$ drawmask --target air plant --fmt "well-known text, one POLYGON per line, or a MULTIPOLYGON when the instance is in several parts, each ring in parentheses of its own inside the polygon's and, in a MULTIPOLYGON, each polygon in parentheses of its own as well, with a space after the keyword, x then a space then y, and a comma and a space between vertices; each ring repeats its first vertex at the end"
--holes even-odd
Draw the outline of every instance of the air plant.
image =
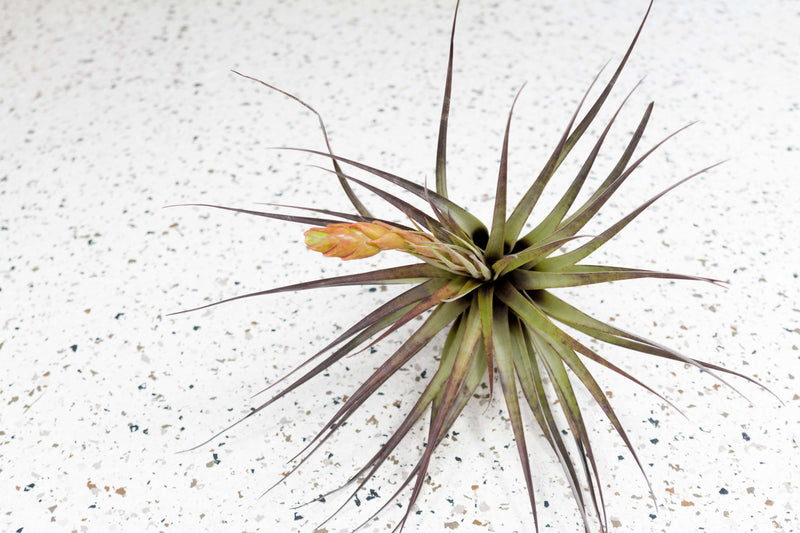
POLYGON ((532 229, 524 230, 548 182, 595 119, 629 58, 650 10, 650 6, 615 72, 581 119, 577 119, 592 86, 588 89, 538 176, 512 209, 507 200, 507 171, 510 123, 516 97, 508 115, 499 166, 491 224, 487 226, 447 197, 446 152, 457 8, 452 27, 435 167, 435 190, 396 175, 333 153, 322 118, 313 108, 295 96, 262 81, 245 76, 304 105, 318 117, 328 152, 298 149, 327 159, 356 213, 309 208, 310 217, 203 204, 196 204, 313 226, 305 231, 305 245, 327 257, 355 260, 392 250, 412 256, 416 261, 406 265, 299 283, 230 298, 210 305, 266 294, 353 285, 408 284, 412 287, 373 310, 290 373, 268 387, 287 382, 283 389, 207 442, 295 390, 349 354, 375 344, 418 317, 426 317, 407 339, 350 395, 304 449, 307 453, 293 471, 329 438, 392 376, 421 352, 440 333, 447 331, 436 371, 392 435, 343 486, 355 486, 351 498, 367 484, 414 426, 430 411, 426 445, 413 469, 382 510, 413 482, 405 513, 394 529, 402 529, 421 492, 433 454, 479 386, 486 379, 492 396, 495 379, 500 383, 537 530, 538 522, 531 465, 522 411, 527 408, 560 463, 582 517, 585 531, 591 531, 587 508, 594 509, 602 532, 607 529, 603 494, 594 450, 574 387, 584 387, 604 413, 642 471, 646 474, 614 409, 583 360, 589 358, 673 404, 576 338, 570 330, 629 350, 691 365, 718 378, 725 372, 755 383, 751 378, 713 364, 687 357, 665 346, 596 319, 555 295, 551 289, 643 278, 720 282, 710 278, 583 262, 668 191, 717 165, 712 165, 690 175, 650 199, 596 236, 578 234, 652 152, 684 128, 671 134, 633 159, 654 107, 651 101, 608 176, 583 204, 573 207, 616 117, 631 94, 627 95, 595 141, 586 160, 555 206, 532 229), (408 218, 405 224, 372 215, 356 195, 353 184, 369 191, 408 218), (355 168, 418 197, 426 205, 423 210, 373 184, 349 175, 341 166, 355 168), (298 377, 287 379, 308 365, 314 365, 298 377), (569 453, 573 445, 562 435, 571 435, 577 453, 569 453), (566 252, 563 245, 583 243, 566 252))

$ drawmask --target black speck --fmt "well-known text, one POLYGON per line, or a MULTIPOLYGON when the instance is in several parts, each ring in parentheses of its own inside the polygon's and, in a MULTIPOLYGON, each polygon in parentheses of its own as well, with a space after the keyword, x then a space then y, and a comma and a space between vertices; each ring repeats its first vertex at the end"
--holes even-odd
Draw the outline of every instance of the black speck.
POLYGON ((134 432, 138 431, 139 427, 139 426, 135 424, 131 424, 129 427, 130 432, 134 432))
POLYGON ((114 318, 116 319, 114 320, 117 320, 126 313, 121 312, 119 313, 117 313, 114 318))
POLYGON ((456 456, 455 459, 457 462, 461 462, 463 460, 460 457, 456 456))
POLYGON ((29 483, 31 484, 26 485, 24 489, 24 492, 27 492, 35 487, 35 483, 29 483))
POLYGON ((304 517, 296 512, 294 514, 294 520, 296 521, 304 519, 302 518, 304 517))
POLYGON ((659 439, 655 438, 653 439, 652 439, 649 441, 653 444, 657 444, 659 441, 659 439))
POLYGON ((200 328, 200 326, 194 326, 193 329, 195 331, 199 330, 200 328))
POLYGON ((74 352, 76 352, 78 347, 78 345, 76 344, 72 345, 71 344, 70 349, 74 352))
POLYGON ((659 423, 659 421, 652 418, 648 418, 648 420, 654 427, 658 427, 659 423))
POLYGON ((422 379, 426 378, 427 372, 427 370, 423 370, 420 375, 422 379))
POLYGON ((657 516, 654 514, 649 514, 649 516, 651 519, 655 519, 657 516))
POLYGON ((137 386, 138 390, 143 390, 147 388, 147 384, 145 383, 143 383, 137 386))
POLYGON ((545 508, 548 508, 550 506, 549 501, 545 500, 543 505, 544 505, 545 508))
POLYGON ((618 458, 619 461, 624 460, 624 457, 621 455, 619 455, 618 458))
POLYGON ((727 489, 723 487, 719 490, 719 494, 723 495, 727 495, 729 493, 727 489))
POLYGON ((354 501, 357 507, 360 507, 361 503, 361 502, 357 495, 354 495, 354 501))
POLYGON ((369 494, 366 498, 368 501, 375 498, 379 498, 379 494, 373 489, 371 489, 369 490, 369 494))
POLYGON ((376 292, 378 288, 372 287, 367 290, 370 292, 376 292))
POLYGON ((750 441, 750 437, 749 436, 746 432, 742 432, 742 438, 746 441, 750 441))

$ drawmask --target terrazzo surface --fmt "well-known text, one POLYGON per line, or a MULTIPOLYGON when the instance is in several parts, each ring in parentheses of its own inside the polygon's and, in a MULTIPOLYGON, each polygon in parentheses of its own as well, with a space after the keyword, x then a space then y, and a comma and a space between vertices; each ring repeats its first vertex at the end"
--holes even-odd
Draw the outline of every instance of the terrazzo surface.
MULTIPOLYGON (((296 103, 230 72, 230 68, 266 80, 307 100, 325 117, 335 151, 419 181, 433 178, 435 143, 453 2, 403 1, 132 2, 34 1, 0 5, 0 529, 8 532, 310 531, 338 508, 346 496, 294 508, 341 483, 386 439, 436 368, 436 345, 420 354, 294 475, 262 497, 346 395, 403 339, 400 334, 331 368, 302 389, 213 441, 186 452, 249 411, 254 394, 324 346, 331 337, 399 290, 395 287, 332 289, 251 299, 187 314, 167 316, 170 312, 277 285, 395 264, 402 259, 384 254, 358 262, 325 260, 302 245, 302 226, 193 207, 163 208, 173 203, 204 202, 252 208, 265 201, 346 210, 346 199, 330 175, 311 166, 327 162, 301 153, 273 150, 277 146, 323 147, 315 117, 296 103)), ((603 368, 591 367, 618 412, 650 481, 657 507, 633 459, 597 408, 587 406, 611 532, 798 532, 800 325, 798 227, 800 196, 800 4, 794 1, 658 1, 601 122, 641 78, 647 76, 620 116, 599 168, 610 168, 650 100, 657 101, 643 145, 651 145, 688 122, 699 121, 652 156, 602 211, 592 231, 599 231, 674 181, 719 160, 730 160, 664 197, 602 251, 596 261, 708 276, 728 281, 728 289, 690 282, 631 281, 559 292, 595 316, 758 380, 785 403, 742 379, 729 380, 747 399, 692 368, 590 344, 683 409, 685 419, 658 399, 603 368)), ((448 161, 451 196, 485 220, 490 212, 503 129, 514 92, 528 81, 516 108, 511 138, 510 196, 519 195, 543 164, 586 87, 604 63, 619 60, 646 8, 645 2, 540 2, 464 0, 459 15, 448 161)), ((428 480, 405 531, 508 532, 534 529, 504 402, 481 389, 435 454, 428 480)), ((530 418, 528 425, 541 531, 581 532, 580 518, 558 464, 530 418)), ((320 532, 350 531, 386 502, 422 450, 423 428, 416 429, 380 476, 320 532)), ((405 510, 393 505, 363 530, 388 532, 405 510)), ((574 157, 557 176, 544 201, 551 203, 579 166, 574 157)))

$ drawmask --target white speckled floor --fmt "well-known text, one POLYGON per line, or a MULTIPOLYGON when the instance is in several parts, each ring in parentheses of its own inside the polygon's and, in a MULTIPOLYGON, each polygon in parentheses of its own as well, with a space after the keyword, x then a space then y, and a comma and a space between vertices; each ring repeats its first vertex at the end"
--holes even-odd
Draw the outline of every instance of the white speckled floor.
MULTIPOLYGON (((228 72, 232 68, 269 81, 310 101, 326 118, 335 151, 420 181, 433 176, 435 141, 453 2, 401 1, 82 2, 34 0, 0 5, 0 481, 0 531, 56 531, 310 531, 343 500, 291 508, 346 479, 365 454, 377 449, 434 368, 433 349, 423 353, 287 484, 260 498, 345 395, 400 341, 391 340, 334 368, 295 395, 203 447, 182 454, 249 410, 250 396, 323 346, 332 335, 396 290, 328 290, 255 299, 175 317, 167 313, 236 294, 395 261, 391 256, 346 265, 305 250, 300 226, 197 208, 161 209, 168 204, 198 201, 248 207, 259 201, 347 208, 345 199, 330 176, 307 166, 321 161, 298 153, 269 150, 270 146, 322 146, 315 118, 290 100, 228 72)), ((798 532, 800 316, 797 220, 800 210, 800 4, 792 1, 658 1, 608 108, 613 108, 640 77, 648 76, 623 113, 603 163, 608 166, 650 100, 657 100, 644 145, 690 121, 701 121, 654 155, 601 214, 600 225, 628 211, 671 182, 722 158, 732 161, 668 195, 609 245, 599 261, 717 277, 731 282, 728 290, 690 283, 627 282, 564 293, 592 313, 693 355, 753 376, 782 398, 784 405, 753 385, 734 380, 752 404, 695 370, 603 347, 603 353, 678 404, 689 420, 602 368, 596 372, 631 436, 659 503, 655 509, 635 463, 597 409, 591 409, 611 532, 798 532)), ((528 80, 515 114, 510 163, 511 194, 518 194, 540 167, 589 81, 606 60, 618 61, 646 7, 644 1, 551 2, 464 0, 459 18, 449 155, 450 194, 485 219, 491 208, 502 131, 514 91, 528 80)), ((408 531, 532 531, 532 520, 510 430, 500 398, 473 402, 438 452, 408 531)), ((531 439, 541 531, 578 532, 580 520, 557 463, 541 440, 531 439)), ((371 488, 326 526, 328 532, 347 531, 381 506, 419 451, 423 435, 417 431, 371 488)), ((388 531, 403 511, 393 507, 365 530, 388 531)))

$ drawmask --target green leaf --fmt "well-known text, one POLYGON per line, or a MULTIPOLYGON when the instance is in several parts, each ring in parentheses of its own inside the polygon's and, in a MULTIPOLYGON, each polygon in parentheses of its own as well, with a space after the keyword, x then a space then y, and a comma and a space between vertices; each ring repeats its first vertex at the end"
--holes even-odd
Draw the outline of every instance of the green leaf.
MULTIPOLYGON (((572 205, 588 176, 605 139, 618 115, 630 97, 642 81, 639 81, 625 98, 607 124, 604 130, 597 140, 592 150, 575 178, 567 189, 558 203, 542 221, 532 230, 521 239, 521 245, 538 242, 543 239, 557 228, 572 205)), ((649 112, 652 108, 651 104, 645 117, 649 117, 649 112)), ((618 171, 621 173, 627 160, 618 171)), ((642 124, 641 129, 644 129, 642 124)))
POLYGON ((584 473, 597 516, 600 517, 602 508, 603 522, 607 522, 605 515, 605 508, 602 488, 594 455, 579 405, 561 358, 547 339, 536 329, 528 329, 528 339, 532 343, 535 352, 540 358, 550 378, 552 386, 561 404, 562 411, 572 431, 582 464, 584 468, 584 473), (597 481, 597 493, 595 493, 593 479, 597 481))
POLYGON ((376 344, 412 320, 426 311, 444 302, 454 301, 464 294, 476 288, 477 284, 473 280, 466 278, 454 278, 443 284, 436 285, 430 295, 417 301, 403 316, 396 320, 394 324, 364 349, 367 349, 376 344))
MULTIPOLYGON (((330 154, 308 149, 287 147, 281 149, 299 151, 328 157, 358 168, 401 187, 423 199, 434 203, 439 210, 447 216, 446 220, 454 222, 457 226, 448 228, 455 233, 461 233, 470 236, 482 233, 488 235, 486 228, 478 219, 461 207, 435 192, 403 178, 353 160, 330 154)), ((441 221, 446 226, 449 222, 441 221)))
MULTIPOLYGON (((476 352, 472 358, 462 387, 458 391, 457 396, 450 411, 445 414, 445 422, 433 447, 434 451, 439 445, 474 393, 486 372, 486 359, 482 351, 482 343, 476 343, 476 352)), ((405 481, 386 502, 383 506, 366 521, 360 525, 356 529, 363 527, 395 500, 402 491, 420 471, 421 464, 417 463, 405 481)), ((441 403, 442 395, 435 396, 432 404, 431 425, 435 421, 438 411, 438 407, 441 403)), ((461 342, 459 339, 453 345, 457 354, 461 342)), ((451 363, 443 377, 448 378, 452 367, 451 363)), ((441 391, 442 382, 439 386, 441 391)))
POLYGON ((344 222, 340 219, 330 219, 315 217, 306 217, 264 212, 224 206, 211 204, 197 203, 189 203, 187 204, 177 204, 164 206, 164 208, 181 207, 206 207, 242 213, 269 218, 291 222, 304 224, 325 226, 329 224, 344 222))
POLYGON ((626 269, 602 270, 602 266, 597 269, 585 270, 579 265, 569 270, 552 272, 524 270, 516 270, 510 274, 514 286, 520 290, 548 289, 578 286, 624 280, 651 278, 700 281, 715 283, 719 281, 708 278, 663 272, 633 269, 626 269))
POLYGON ((514 369, 513 350, 509 325, 508 308, 501 304, 495 306, 492 312, 492 327, 491 331, 499 375, 504 397, 512 427, 527 488, 536 531, 538 532, 538 519, 533 488, 530 465, 519 403, 514 369))
MULTIPOLYGON (((671 402, 637 379, 600 356, 595 352, 567 334, 553 323, 539 306, 514 288, 505 283, 501 288, 496 290, 497 295, 525 322, 528 327, 582 354, 625 377, 653 394, 680 412, 671 402)), ((542 298, 550 295, 544 291, 535 291, 535 296, 538 302, 542 298)))
POLYGON ((562 360, 566 363, 599 405, 618 434, 625 444, 638 466, 647 484, 654 503, 657 509, 657 504, 653 490, 643 466, 636 453, 621 423, 602 390, 593 377, 574 351, 560 343, 558 340, 552 340, 548 342, 562 360))
MULTIPOLYGON (((760 387, 780 400, 774 393, 755 380, 745 375, 726 368, 689 357, 653 341, 607 324, 592 317, 545 291, 540 291, 536 293, 536 302, 551 316, 557 320, 575 329, 602 341, 636 351, 686 363, 708 373, 713 377, 750 402, 748 398, 714 372, 722 372, 739 377, 760 387)), ((608 362, 602 362, 606 367, 608 362)), ((618 373, 623 372, 615 368, 618 373)))
MULTIPOLYGON (((362 480, 347 500, 326 520, 318 525, 317 530, 340 511, 346 504, 373 476, 422 415, 427 405, 431 403, 449 376, 457 350, 453 348, 453 343, 463 337, 463 321, 460 314, 467 306, 461 302, 457 305, 444 304, 434 313, 447 306, 447 313, 436 319, 438 325, 455 314, 457 323, 453 325, 446 340, 444 353, 438 370, 409 413, 399 427, 375 455, 354 475, 343 485, 318 497, 314 501, 327 496, 347 486, 363 476, 362 480)), ((370 395, 391 375, 398 369, 397 364, 404 356, 397 360, 391 360, 400 353, 399 349, 383 366, 370 377, 372 384, 364 383, 345 403, 328 423, 312 440, 306 449, 314 442, 318 442, 309 456, 342 425, 345 420, 363 403, 364 399, 370 395), (325 431, 329 432, 321 437, 325 431)), ((433 313, 426 324, 434 319, 433 313)))
POLYGON ((494 391, 494 362, 495 352, 493 340, 493 324, 494 314, 493 303, 494 299, 493 292, 493 286, 489 284, 485 284, 478 290, 478 305, 480 317, 483 342, 487 360, 488 380, 490 390, 489 397, 489 403, 491 403, 494 391))
MULTIPOLYGON (((536 265, 542 270, 557 271, 575 264, 588 256, 608 241, 657 200, 680 185, 697 176, 723 163, 719 162, 692 174, 676 183, 653 197, 589 242, 574 250, 560 256, 546 259, 536 265)), ((564 232, 571 232, 575 228, 565 229, 564 232)), ((555 235, 561 234, 563 230, 559 230, 555 235)))
MULTIPOLYGON (((308 109, 317 116, 324 138, 328 152, 332 155, 332 150, 324 123, 320 114, 311 106, 296 96, 256 78, 248 76, 233 70, 231 71, 240 76, 257 82, 296 101, 308 109)), ((334 170, 339 178, 339 182, 351 203, 364 218, 372 219, 370 213, 357 197, 347 182, 342 175, 342 171, 337 161, 333 159, 334 170)))
POLYGON ((503 256, 505 243, 505 234, 507 191, 508 149, 511 123, 514 107, 525 84, 523 84, 518 91, 512 103, 507 121, 501 155, 496 189, 494 210, 490 234, 485 253, 486 261, 491 263, 503 256))
POLYGON ((494 278, 496 279, 523 266, 534 264, 541 259, 546 257, 551 253, 570 241, 575 239, 589 237, 587 236, 573 236, 553 241, 549 241, 543 244, 536 244, 515 253, 507 255, 491 265, 494 272, 494 278))
POLYGON ((505 243, 508 248, 512 249, 527 220, 546 186, 571 148, 567 146, 570 131, 585 100, 599 76, 599 71, 587 89, 572 116, 562 136, 550 157, 536 179, 513 210, 506 223, 505 236, 505 243))
MULTIPOLYGON (((346 355, 377 333, 394 323, 414 307, 415 303, 412 303, 404 307, 399 308, 387 316, 376 319, 368 326, 355 335, 348 341, 320 363, 317 368, 324 369, 330 366, 342 356, 346 355)), ((253 395, 255 397, 272 389, 292 376, 308 365, 334 346, 344 340, 347 336, 343 334, 297 366, 292 370, 253 395)))
POLYGON ((571 223, 577 216, 582 216, 586 217, 587 210, 593 206, 598 206, 586 220, 589 220, 597 211, 602 204, 595 204, 595 200, 609 189, 613 187, 608 193, 607 198, 622 184, 624 180, 619 181, 618 179, 626 169, 628 164, 640 142, 650 118, 654 106, 654 102, 650 102, 647 107, 639 123, 623 153, 613 168, 604 181, 583 205, 558 226, 563 227, 571 223))
MULTIPOLYGON (((312 376, 328 368, 376 333, 389 325, 399 318, 412 307, 411 305, 397 311, 391 315, 371 325, 328 356, 304 376, 312 376)), ((264 393, 286 380, 320 356, 326 350, 321 350, 288 373, 255 394, 251 398, 264 393)), ((314 445, 314 450, 292 467, 290 471, 263 492, 262 496, 280 484, 301 466, 327 438, 326 436, 314 445)), ((308 447, 307 446, 297 454, 303 454, 308 447)), ((218 437, 219 433, 212 438, 218 437)))
MULTIPOLYGON (((506 241, 509 246, 513 246, 544 187, 549 179, 593 121, 612 89, 631 54, 649 14, 652 4, 652 0, 633 39, 615 72, 598 98, 582 120, 566 140, 562 139, 534 185, 526 193, 509 219, 506 237, 506 241)), ((574 115, 567 128, 567 133, 571 128, 575 117, 574 115)), ((580 109, 583 99, 577 108, 580 109)))
MULTIPOLYGON (((420 284, 391 299, 360 320, 324 348, 326 350, 359 331, 373 322, 381 319, 396 311, 409 305, 419 306, 430 299, 443 293, 448 295, 462 285, 465 280, 459 279, 434 278, 420 284)), ((434 305, 438 304, 441 298, 439 298, 434 305)))
POLYGON ((334 415, 311 441, 313 443, 327 430, 341 425, 370 395, 426 345, 445 327, 464 311, 467 307, 467 301, 459 301, 442 304, 428 317, 421 327, 417 330, 363 383, 348 398, 334 415))
POLYGON ((510 330, 514 349, 513 353, 515 369, 523 392, 534 416, 541 430, 561 464, 582 517, 586 533, 590 533, 580 481, 552 414, 542 381, 536 358, 529 343, 525 340, 525 333, 517 318, 513 317, 510 322, 510 330))
POLYGON ((563 238, 575 234, 593 218, 606 202, 643 161, 665 142, 693 124, 689 124, 670 134, 646 152, 615 179, 608 184, 608 180, 574 213, 559 225, 558 229, 549 236, 548 240, 563 238))
POLYGON ((436 187, 437 193, 443 197, 447 198, 446 167, 446 159, 447 137, 448 121, 451 97, 453 68, 454 46, 454 36, 459 5, 460 1, 457 1, 453 18, 453 22, 450 37, 449 53, 444 94, 439 129, 437 147, 435 172, 436 178, 436 187))
MULTIPOLYGON (((370 222, 379 221, 404 230, 413 230, 413 228, 389 220, 372 217, 367 218, 360 215, 317 208, 273 203, 259 203, 256 205, 266 205, 285 208, 301 210, 320 213, 339 217, 345 220, 349 220, 357 222, 370 222)), ((322 170, 330 172, 327 168, 322 170)))
MULTIPOLYGON (((447 282, 444 280, 432 280, 409 290, 379 307, 326 346, 319 352, 303 363, 301 367, 309 363, 314 359, 337 344, 357 333, 417 303, 420 298, 431 293, 447 282)), ((262 410, 299 387, 349 353, 349 350, 340 349, 335 352, 269 399, 250 411, 247 415, 220 431, 204 442, 190 449, 193 450, 206 444, 262 410)))
POLYGON ((171 316, 195 311, 241 299, 271 294, 337 286, 424 282, 431 278, 453 278, 453 274, 439 268, 423 263, 376 270, 367 272, 324 279, 319 279, 257 292, 237 296, 194 308, 171 313, 165 316, 171 316))
POLYGON ((481 336, 480 320, 477 303, 473 301, 473 305, 468 309, 465 324, 465 334, 460 344, 451 373, 446 383, 441 403, 431 425, 428 436, 428 444, 418 464, 418 470, 415 482, 406 512, 397 527, 402 528, 410 514, 412 508, 421 491, 427 469, 438 439, 446 423, 447 415, 453 407, 457 398, 459 390, 463 387, 468 370, 481 336))
MULTIPOLYGON (((411 220, 429 228, 437 237, 447 239, 447 235, 439 221, 409 203, 386 191, 341 172, 340 176, 347 180, 352 181, 372 192, 400 211, 411 220)), ((328 172, 328 170, 321 167, 315 167, 328 172)))

